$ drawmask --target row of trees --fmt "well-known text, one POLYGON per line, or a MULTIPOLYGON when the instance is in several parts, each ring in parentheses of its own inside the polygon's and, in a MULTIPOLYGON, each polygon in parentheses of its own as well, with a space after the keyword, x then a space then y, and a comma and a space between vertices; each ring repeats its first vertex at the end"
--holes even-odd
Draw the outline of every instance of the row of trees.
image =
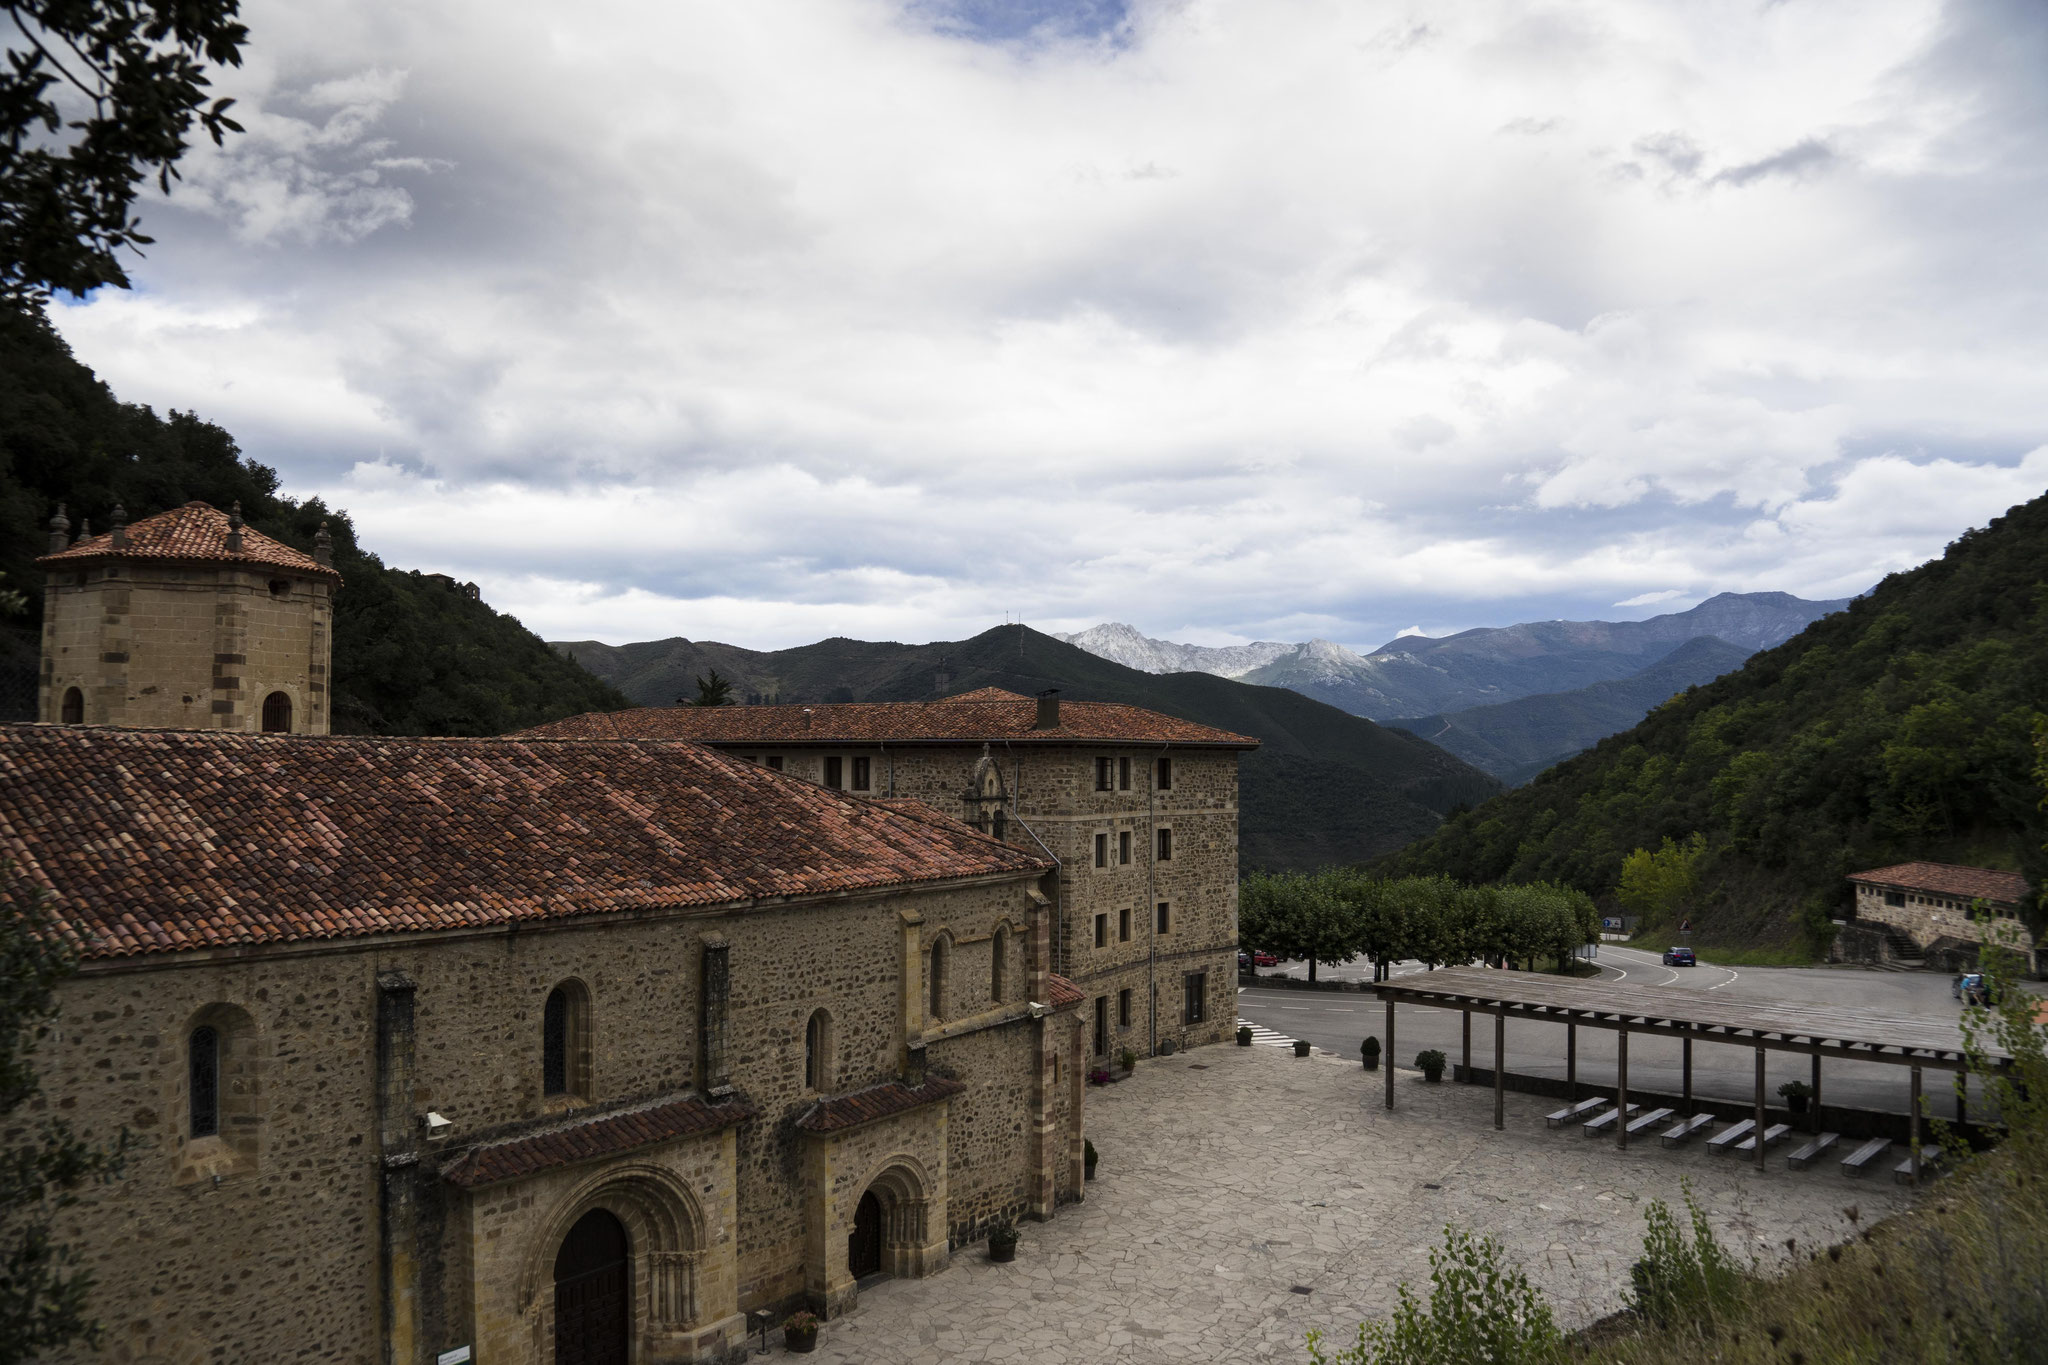
POLYGON ((1318 966, 1337 965, 1363 956, 1377 965, 1376 980, 1392 962, 1417 959, 1432 967, 1480 959, 1533 964, 1539 958, 1552 958, 1561 968, 1579 947, 1598 938, 1599 915, 1592 899, 1581 891, 1546 883, 1470 886, 1442 877, 1381 878, 1350 868, 1328 868, 1315 873, 1253 873, 1240 883, 1239 936, 1242 947, 1309 962, 1312 981, 1318 966))

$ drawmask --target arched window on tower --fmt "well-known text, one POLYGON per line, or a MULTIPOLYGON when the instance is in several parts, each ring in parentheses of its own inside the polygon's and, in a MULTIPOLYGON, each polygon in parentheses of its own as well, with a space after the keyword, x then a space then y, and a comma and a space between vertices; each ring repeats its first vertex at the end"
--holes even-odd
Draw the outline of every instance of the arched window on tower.
POLYGON ((60 717, 62 723, 68 725, 78 725, 84 722, 84 701, 82 692, 77 686, 66 689, 62 699, 60 717))
POLYGON ((219 1135, 220 1127, 220 1034, 213 1026, 201 1026, 191 1031, 188 1042, 189 1137, 194 1139, 219 1135))
POLYGON ((589 1070, 589 1006, 587 992, 580 983, 572 980, 557 985, 548 995, 543 1012, 543 1093, 545 1097, 587 1097, 590 1091, 589 1070))
POLYGON ((810 1090, 823 1092, 831 1090, 834 1055, 834 1042, 831 1016, 825 1009, 817 1009, 810 1017, 806 1027, 805 1050, 805 1085, 810 1090))
POLYGON ((262 704, 261 727, 263 733, 290 733, 292 728, 292 700, 284 691, 274 691, 266 696, 262 704))
POLYGON ((930 956, 929 973, 930 1016, 936 1021, 945 1018, 945 1010, 948 958, 948 943, 942 938, 933 943, 930 956))
POLYGON ((1005 996, 1007 959, 1009 936, 1006 928, 998 927, 993 934, 991 953, 991 1002, 998 1004, 1003 1003, 1005 996))

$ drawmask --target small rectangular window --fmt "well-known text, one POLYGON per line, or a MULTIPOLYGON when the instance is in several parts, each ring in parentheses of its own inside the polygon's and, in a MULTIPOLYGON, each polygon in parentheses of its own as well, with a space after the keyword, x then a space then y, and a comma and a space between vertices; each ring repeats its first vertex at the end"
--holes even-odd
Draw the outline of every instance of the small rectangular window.
POLYGON ((1173 855, 1172 832, 1171 828, 1159 828, 1157 832, 1157 846, 1156 857, 1157 861, 1170 861, 1173 855))
POLYGON ((1906 902, 1906 898, 1902 893, 1892 892, 1884 892, 1884 901, 1887 906, 1899 908, 1903 908, 1906 902))
POLYGON ((1099 868, 1105 868, 1108 864, 1109 837, 1107 833, 1097 833, 1094 837, 1094 867, 1099 868))
POLYGON ((1095 761, 1095 790, 1100 791, 1109 791, 1113 789, 1113 761, 1107 757, 1098 757, 1095 761))
POLYGON ((871 759, 864 757, 857 757, 852 760, 852 773, 851 790, 863 792, 871 790, 871 759))
POLYGON ((784 758, 780 755, 772 755, 767 757, 765 761, 768 768, 775 771, 782 771, 784 767, 784 758))
POLYGON ((1118 1022, 1120 1027, 1129 1028, 1132 1024, 1132 989, 1126 988, 1119 991, 1118 996, 1118 1022))
POLYGON ((1117 760, 1118 770, 1118 789, 1124 791, 1131 790, 1131 760, 1127 757, 1122 757, 1117 760))
POLYGON ((1159 902, 1156 907, 1156 932, 1163 935, 1171 932, 1171 915, 1170 902, 1159 902))
POLYGON ((1118 835, 1118 863, 1123 864, 1128 864, 1132 862, 1132 836, 1130 831, 1120 831, 1118 835))
POLYGON ((1167 756, 1162 756, 1157 760, 1156 769, 1156 789, 1162 791, 1172 790, 1172 759, 1167 756))
POLYGON ((1119 940, 1125 942, 1131 941, 1132 933, 1131 927, 1132 911, 1127 907, 1120 910, 1119 915, 1119 940))
POLYGON ((833 756, 823 759, 823 785, 833 789, 841 789, 843 785, 843 760, 839 757, 833 756))
POLYGON ((1184 1024, 1198 1024, 1206 1021, 1206 972, 1188 973, 1184 978, 1184 1024))
POLYGON ((1094 946, 1099 949, 1107 946, 1108 918, 1107 913, 1102 913, 1095 916, 1094 931, 1094 946))
POLYGON ((1097 996, 1094 1001, 1094 1055, 1100 1056, 1106 1054, 1108 1050, 1108 996, 1097 996))

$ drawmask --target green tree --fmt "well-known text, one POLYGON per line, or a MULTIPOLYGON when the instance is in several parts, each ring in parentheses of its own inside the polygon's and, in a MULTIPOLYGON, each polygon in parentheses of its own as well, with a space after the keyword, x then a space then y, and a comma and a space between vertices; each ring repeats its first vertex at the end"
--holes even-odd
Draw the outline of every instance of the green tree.
POLYGON ((0 1362, 26 1361, 74 1340, 96 1341, 98 1326, 89 1312, 90 1272, 77 1266, 75 1252, 55 1239, 54 1224, 59 1212, 76 1203, 82 1188, 117 1176, 128 1138, 124 1129, 111 1151, 88 1145, 62 1119, 36 1118, 40 1086, 32 1055, 37 1044, 49 1035, 57 1011, 56 986, 76 965, 50 921, 41 888, 31 887, 8 862, 0 865, 0 1134, 0 1309, 0 1362))
POLYGON ((698 675, 695 679, 698 691, 696 698, 690 704, 697 706, 722 706, 734 704, 732 698, 732 683, 720 675, 715 668, 707 675, 698 675))
POLYGON ((1446 1225, 1444 1246, 1430 1251, 1431 1293, 1426 1306, 1405 1281, 1397 1287, 1397 1306, 1386 1320, 1361 1322, 1354 1345, 1326 1354, 1320 1332, 1310 1331, 1306 1342, 1314 1365, 1545 1365, 1565 1358, 1565 1340, 1545 1299, 1519 1267, 1507 1264, 1501 1245, 1490 1236, 1475 1239, 1469 1231, 1446 1225))
POLYGON ((1705 855, 1705 837, 1697 832, 1682 844, 1666 836, 1657 850, 1635 849, 1623 862, 1615 894, 1622 905, 1644 920, 1661 923, 1674 922, 1691 911, 1698 884, 1700 867, 1705 855))
POLYGON ((131 214, 138 185, 152 175, 167 193, 195 119, 216 144, 242 127, 227 115, 232 99, 206 100, 208 66, 239 65, 248 29, 236 20, 238 0, 1 0, 11 23, 6 68, 0 71, 0 298, 34 299, 56 290, 79 294, 104 285, 129 286, 119 253, 150 241, 131 214))

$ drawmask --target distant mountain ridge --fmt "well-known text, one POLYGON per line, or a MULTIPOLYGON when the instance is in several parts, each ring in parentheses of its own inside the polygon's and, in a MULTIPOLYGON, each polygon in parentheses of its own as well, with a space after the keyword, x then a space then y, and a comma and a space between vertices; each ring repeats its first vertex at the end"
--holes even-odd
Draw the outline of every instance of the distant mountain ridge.
POLYGON ((1261 748, 1245 756, 1240 769, 1240 859, 1246 866, 1291 869, 1362 861, 1391 851, 1435 829, 1448 812, 1484 800, 1501 789, 1493 778, 1407 731, 1382 727, 1286 689, 1258 687, 1200 672, 1153 674, 1131 668, 1023 626, 1004 626, 966 640, 918 645, 833 639, 772 653, 680 638, 614 646, 588 640, 554 646, 641 705, 665 705, 696 692, 694 678, 715 669, 734 684, 735 695, 798 701, 918 701, 948 696, 991 685, 1028 695, 1057 687, 1069 698, 1129 703, 1260 739, 1261 748))
POLYGON ((1151 639, 1125 624, 1111 623, 1063 637, 1082 648, 1147 672, 1205 671, 1259 685, 1284 687, 1376 721, 1430 716, 1542 694, 1569 691, 1638 674, 1689 640, 1711 636, 1752 652, 1780 644, 1820 618, 1847 606, 1849 599, 1814 601, 1779 592, 1721 593, 1688 610, 1632 622, 1548 621, 1472 629, 1448 637, 1400 636, 1366 656, 1322 638, 1286 646, 1265 642, 1222 650, 1151 639))

